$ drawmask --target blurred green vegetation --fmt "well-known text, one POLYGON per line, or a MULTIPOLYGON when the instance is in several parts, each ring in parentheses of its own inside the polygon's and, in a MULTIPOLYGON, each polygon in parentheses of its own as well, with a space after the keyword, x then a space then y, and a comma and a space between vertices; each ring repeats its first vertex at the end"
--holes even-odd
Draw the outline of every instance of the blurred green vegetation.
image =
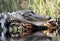
POLYGON ((0 12, 10 12, 18 10, 18 6, 17 5, 16 0, 0 0, 0 12))
POLYGON ((29 9, 34 11, 35 12, 39 13, 41 15, 48 15, 54 18, 56 18, 60 13, 60 0, 0 0, 0 12, 11 12, 19 10, 28 10, 29 9))
POLYGON ((54 18, 56 18, 60 13, 60 0, 34 0, 33 2, 35 3, 31 4, 30 9, 32 6, 32 10, 33 10, 41 15, 48 15, 54 18))

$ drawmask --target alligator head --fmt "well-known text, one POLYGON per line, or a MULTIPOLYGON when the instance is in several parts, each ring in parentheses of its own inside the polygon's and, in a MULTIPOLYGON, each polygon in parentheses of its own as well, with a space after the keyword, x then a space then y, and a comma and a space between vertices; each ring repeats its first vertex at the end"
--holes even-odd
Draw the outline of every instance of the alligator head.
POLYGON ((34 13, 34 12, 30 10, 25 10, 27 11, 23 10, 21 11, 19 11, 11 13, 4 14, 0 14, 0 19, 1 27, 3 30, 1 34, 2 40, 3 41, 8 41, 7 38, 9 38, 5 35, 8 35, 6 33, 8 32, 8 28, 9 27, 5 26, 9 24, 6 24, 12 20, 15 20, 23 22, 25 22, 33 24, 37 26, 39 26, 43 24, 47 21, 51 19, 51 17, 49 16, 41 16, 36 13, 34 13))

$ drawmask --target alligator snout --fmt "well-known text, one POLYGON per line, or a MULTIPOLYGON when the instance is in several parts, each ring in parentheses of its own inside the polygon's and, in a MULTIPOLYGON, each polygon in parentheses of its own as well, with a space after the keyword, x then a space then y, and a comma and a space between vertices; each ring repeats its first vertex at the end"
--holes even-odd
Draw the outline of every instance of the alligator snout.
POLYGON ((34 15, 33 17, 38 20, 46 21, 51 19, 51 17, 49 16, 44 16, 38 15, 34 15))
POLYGON ((49 16, 42 16, 30 10, 28 10, 24 12, 23 17, 28 20, 31 21, 29 20, 38 21, 36 20, 42 21, 46 21, 51 19, 51 17, 49 16))
POLYGON ((49 20, 52 18, 50 16, 46 16, 46 19, 49 20))

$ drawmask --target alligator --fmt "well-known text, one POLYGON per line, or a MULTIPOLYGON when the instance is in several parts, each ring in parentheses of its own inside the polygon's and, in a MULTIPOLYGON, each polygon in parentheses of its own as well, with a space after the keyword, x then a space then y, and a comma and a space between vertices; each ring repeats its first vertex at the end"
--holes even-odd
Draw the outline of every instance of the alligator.
MULTIPOLYGON (((9 12, 8 13, 2 13, 0 14, 0 24, 2 29, 2 32, 1 32, 1 41, 11 41, 7 39, 9 38, 10 35, 10 33, 9 33, 9 28, 11 27, 12 29, 15 26, 17 27, 17 30, 19 28, 20 35, 23 32, 27 30, 27 32, 29 31, 30 32, 31 30, 36 31, 37 28, 38 28, 38 30, 41 30, 41 25, 43 28, 44 26, 42 26, 44 23, 46 23, 47 21, 50 20, 51 18, 50 16, 42 16, 34 12, 32 10, 19 10, 20 11, 12 12, 12 13, 9 13, 9 12), (20 23, 26 23, 29 24, 30 26, 32 26, 33 29, 30 28, 28 30, 26 29, 26 26, 24 26, 24 24, 21 25, 19 25, 20 23), (23 25, 23 26, 22 25, 23 25), (20 28, 19 27, 20 27, 20 28)), ((14 31, 14 30, 11 30, 14 31)), ((11 33, 13 33, 11 32, 11 33)))

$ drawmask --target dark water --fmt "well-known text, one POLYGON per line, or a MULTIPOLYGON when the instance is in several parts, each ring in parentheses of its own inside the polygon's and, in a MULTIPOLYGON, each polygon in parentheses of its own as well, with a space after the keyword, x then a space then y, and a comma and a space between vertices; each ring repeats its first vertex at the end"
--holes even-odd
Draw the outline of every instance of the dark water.
MULTIPOLYGON (((52 37, 48 36, 45 34, 41 32, 36 32, 32 34, 24 37, 18 38, 10 38, 9 41, 60 41, 60 35, 57 34, 57 37, 56 34, 52 34, 52 37)), ((1 40, 1 36, 0 38, 1 40)))
POLYGON ((7 15, 4 16, 3 14, 3 18, 0 20, 1 26, 1 28, 4 30, 1 32, 1 36, 0 40, 3 41, 7 41, 7 37, 6 39, 7 34, 6 36, 7 30, 6 23, 7 15))
POLYGON ((56 37, 56 33, 52 33, 51 36, 53 37, 47 36, 41 32, 36 32, 36 33, 29 35, 29 36, 18 39, 19 38, 13 39, 10 40, 13 41, 60 41, 60 35, 58 33, 56 37))
POLYGON ((47 36, 41 32, 37 32, 35 33, 30 35, 19 39, 15 38, 17 39, 11 39, 11 41, 52 41, 52 38, 47 36))
POLYGON ((44 34, 40 32, 37 32, 32 35, 27 37, 24 41, 51 41, 52 38, 47 36, 44 34))

